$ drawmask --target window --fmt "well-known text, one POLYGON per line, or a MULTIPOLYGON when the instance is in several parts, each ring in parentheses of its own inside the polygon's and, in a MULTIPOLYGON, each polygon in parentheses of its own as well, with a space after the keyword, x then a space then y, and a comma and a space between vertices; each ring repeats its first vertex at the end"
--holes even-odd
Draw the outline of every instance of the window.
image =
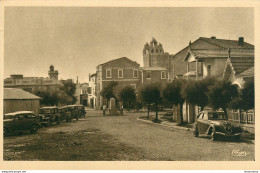
POLYGON ((111 78, 112 77, 111 70, 112 69, 106 69, 106 78, 111 78))
POLYGON ((133 71, 133 78, 138 78, 138 71, 139 70, 135 69, 133 71))
POLYGON ((118 78, 123 78, 123 69, 118 69, 118 78))
POLYGON ((166 79, 166 72, 165 71, 161 71, 161 79, 166 79))
POLYGON ((152 53, 155 51, 152 49, 151 52, 152 53))
POLYGON ((151 71, 147 71, 147 79, 151 79, 151 71))
POLYGON ((136 84, 131 84, 131 87, 134 87, 132 88, 136 90, 136 84))

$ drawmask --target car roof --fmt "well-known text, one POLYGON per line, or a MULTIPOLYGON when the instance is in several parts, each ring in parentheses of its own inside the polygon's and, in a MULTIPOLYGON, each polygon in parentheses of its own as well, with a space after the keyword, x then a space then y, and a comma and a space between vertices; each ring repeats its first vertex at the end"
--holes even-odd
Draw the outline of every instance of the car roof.
POLYGON ((59 108, 65 108, 78 106, 76 105, 67 105, 59 108))
POLYGON ((43 107, 39 109, 50 109, 59 108, 56 106, 49 106, 47 107, 43 107))
POLYGON ((16 111, 18 112, 14 112, 5 114, 6 115, 14 115, 12 116, 19 114, 31 113, 35 114, 34 113, 33 111, 16 111))
POLYGON ((224 113, 224 111, 216 111, 208 110, 204 110, 200 112, 207 113, 205 112, 210 113, 224 113))

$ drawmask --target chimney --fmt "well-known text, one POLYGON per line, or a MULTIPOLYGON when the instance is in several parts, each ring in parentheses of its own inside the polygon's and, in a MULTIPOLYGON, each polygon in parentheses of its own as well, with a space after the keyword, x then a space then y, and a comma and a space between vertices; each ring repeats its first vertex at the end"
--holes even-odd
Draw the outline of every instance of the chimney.
POLYGON ((216 39, 216 36, 212 36, 211 39, 216 39))
POLYGON ((239 46, 243 46, 244 44, 244 37, 239 37, 238 44, 239 46))

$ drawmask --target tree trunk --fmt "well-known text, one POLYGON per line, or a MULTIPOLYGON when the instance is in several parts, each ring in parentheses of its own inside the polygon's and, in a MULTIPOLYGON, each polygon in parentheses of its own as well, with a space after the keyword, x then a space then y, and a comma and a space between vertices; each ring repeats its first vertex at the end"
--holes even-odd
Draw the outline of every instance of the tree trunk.
POLYGON ((201 111, 205 110, 204 109, 204 106, 201 106, 201 111))
POLYGON ((130 110, 130 100, 128 103, 128 113, 130 110))
POLYGON ((148 112, 147 119, 149 119, 149 116, 150 104, 148 106, 148 112))
POLYGON ((180 123, 182 126, 183 122, 183 104, 180 104, 180 123))
POLYGON ((226 108, 223 108, 223 110, 226 116, 226 119, 228 119, 228 116, 226 108))
POLYGON ((156 120, 158 120, 158 104, 154 105, 156 106, 155 110, 156 108, 156 120))

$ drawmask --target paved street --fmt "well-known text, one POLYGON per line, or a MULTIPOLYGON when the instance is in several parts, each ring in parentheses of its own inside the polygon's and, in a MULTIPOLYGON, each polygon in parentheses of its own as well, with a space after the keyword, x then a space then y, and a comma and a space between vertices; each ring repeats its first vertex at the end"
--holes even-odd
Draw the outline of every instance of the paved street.
POLYGON ((88 111, 87 116, 78 121, 74 121, 46 128, 41 128, 37 134, 10 135, 4 138, 4 159, 7 160, 167 160, 183 161, 188 160, 203 160, 207 161, 212 160, 254 160, 254 143, 249 140, 242 140, 241 142, 231 141, 220 141, 212 142, 208 136, 202 136, 195 138, 191 131, 182 130, 165 127, 143 122, 136 119, 142 115, 146 115, 146 113, 125 113, 125 116, 117 116, 103 117, 101 111, 88 111), (246 156, 237 156, 239 152, 246 152, 246 156))

